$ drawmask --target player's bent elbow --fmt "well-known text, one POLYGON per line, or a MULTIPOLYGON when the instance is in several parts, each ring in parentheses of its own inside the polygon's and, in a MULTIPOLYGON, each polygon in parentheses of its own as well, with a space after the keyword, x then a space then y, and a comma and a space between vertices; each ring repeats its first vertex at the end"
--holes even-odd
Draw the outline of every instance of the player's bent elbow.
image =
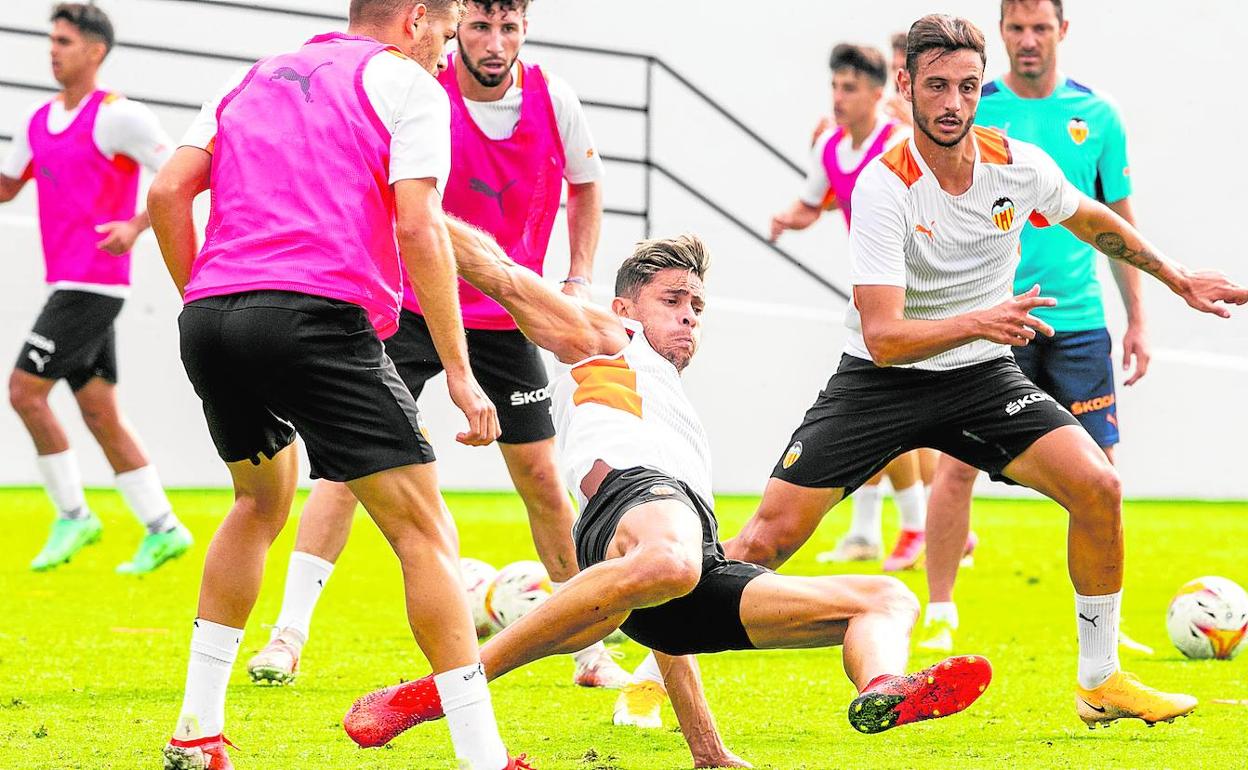
POLYGON ((864 334, 864 342, 871 357, 872 362, 878 367, 889 367, 905 362, 902 358, 902 351, 899 346, 881 335, 872 335, 864 334))
POLYGON ((191 186, 171 174, 158 174, 149 187, 146 203, 148 212, 161 211, 175 206, 181 201, 189 202, 194 199, 194 194, 190 192, 191 186))

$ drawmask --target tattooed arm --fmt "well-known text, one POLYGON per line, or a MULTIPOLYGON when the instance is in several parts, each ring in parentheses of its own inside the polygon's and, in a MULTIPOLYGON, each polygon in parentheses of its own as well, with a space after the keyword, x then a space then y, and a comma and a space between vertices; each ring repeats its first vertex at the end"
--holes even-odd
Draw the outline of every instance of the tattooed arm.
POLYGON ((1248 289, 1233 282, 1218 271, 1192 270, 1168 259, 1148 243, 1135 228, 1103 204, 1084 197, 1075 213, 1061 224, 1077 237, 1093 246, 1111 258, 1124 262, 1154 276, 1195 309, 1223 317, 1229 317, 1229 310, 1222 304, 1248 304, 1248 289))

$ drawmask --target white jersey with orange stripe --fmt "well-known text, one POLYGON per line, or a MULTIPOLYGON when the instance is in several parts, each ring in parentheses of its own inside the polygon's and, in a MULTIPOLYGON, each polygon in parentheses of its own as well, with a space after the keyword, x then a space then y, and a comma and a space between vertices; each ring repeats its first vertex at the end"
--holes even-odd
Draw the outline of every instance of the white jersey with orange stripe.
POLYGON ((654 469, 683 482, 707 502, 712 503, 710 446, 703 425, 684 391, 678 370, 651 347, 640 325, 628 319, 620 319, 631 334, 631 342, 614 356, 595 356, 577 364, 555 382, 552 396, 558 446, 566 482, 583 509, 587 502, 579 485, 598 459, 615 469, 642 467, 654 469))
MULTIPOLYGON (((851 279, 854 286, 880 285, 900 287, 905 290, 904 315, 907 319, 938 320, 992 307, 1010 298, 1019 257, 1020 232, 1028 221, 1040 227, 1058 224, 1074 214, 1082 197, 1048 155, 1034 145, 1005 137, 989 128, 973 127, 976 156, 972 185, 960 195, 947 194, 909 139, 870 162, 856 183, 852 199, 851 252, 851 279)), ((955 369, 1011 355, 1010 347, 985 340, 976 340, 907 366, 927 370, 955 369)), ((849 334, 844 352, 859 358, 870 360, 857 307, 852 303, 845 316, 849 334)))

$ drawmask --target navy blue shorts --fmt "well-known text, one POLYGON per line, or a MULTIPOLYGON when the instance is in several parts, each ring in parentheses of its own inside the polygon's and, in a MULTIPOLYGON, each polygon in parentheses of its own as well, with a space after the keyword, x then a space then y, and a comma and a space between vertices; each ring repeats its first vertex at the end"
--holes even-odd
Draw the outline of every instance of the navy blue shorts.
POLYGON ((1028 346, 1013 348, 1015 359, 1024 374, 1071 412, 1101 447, 1113 446, 1119 442, 1119 436, 1113 368, 1111 336, 1106 328, 1075 332, 1058 332, 1052 337, 1037 336, 1028 346))

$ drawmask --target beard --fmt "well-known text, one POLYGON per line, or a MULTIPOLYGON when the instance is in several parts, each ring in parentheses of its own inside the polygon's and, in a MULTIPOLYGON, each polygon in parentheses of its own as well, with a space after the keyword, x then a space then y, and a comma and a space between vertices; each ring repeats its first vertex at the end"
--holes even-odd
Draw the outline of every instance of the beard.
MULTIPOLYGON (((950 139, 937 135, 931 127, 935 121, 922 114, 915 108, 913 112, 913 122, 930 140, 939 146, 948 148, 958 145, 964 138, 970 130, 974 123, 974 115, 968 120, 964 121, 961 132, 955 138, 950 139)), ((949 117, 946 115, 941 115, 940 118, 949 117)))
POLYGON ((458 55, 473 78, 481 85, 487 88, 493 88, 502 84, 508 77, 515 62, 514 58, 510 61, 506 62, 506 66, 496 75, 485 72, 460 48, 458 55))

